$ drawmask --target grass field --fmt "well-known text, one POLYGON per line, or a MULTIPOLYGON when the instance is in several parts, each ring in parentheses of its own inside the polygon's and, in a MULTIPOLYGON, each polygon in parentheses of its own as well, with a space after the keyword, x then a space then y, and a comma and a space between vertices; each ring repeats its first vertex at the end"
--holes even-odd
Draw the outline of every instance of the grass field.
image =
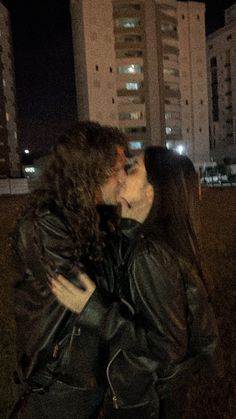
MULTIPOLYGON (((203 189, 200 212, 202 225, 201 229, 202 251, 204 266, 207 276, 208 285, 216 314, 221 336, 224 359, 224 377, 216 381, 200 378, 191 389, 186 410, 186 419, 236 419, 236 413, 236 272, 236 188, 212 189, 203 189)), ((0 257, 1 279, 0 310, 0 390, 0 419, 6 419, 14 395, 15 389, 11 378, 15 363, 14 337, 15 333, 14 322, 13 284, 17 274, 11 255, 11 246, 9 238, 13 231, 16 222, 26 202, 26 196, 5 196, 0 198, 0 257)))

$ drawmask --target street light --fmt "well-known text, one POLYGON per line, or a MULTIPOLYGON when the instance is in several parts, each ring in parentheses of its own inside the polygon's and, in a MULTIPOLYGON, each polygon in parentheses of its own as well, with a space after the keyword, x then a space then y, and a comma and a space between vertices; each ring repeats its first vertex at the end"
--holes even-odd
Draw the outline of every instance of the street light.
POLYGON ((24 152, 25 154, 29 154, 30 153, 29 149, 25 149, 24 152))

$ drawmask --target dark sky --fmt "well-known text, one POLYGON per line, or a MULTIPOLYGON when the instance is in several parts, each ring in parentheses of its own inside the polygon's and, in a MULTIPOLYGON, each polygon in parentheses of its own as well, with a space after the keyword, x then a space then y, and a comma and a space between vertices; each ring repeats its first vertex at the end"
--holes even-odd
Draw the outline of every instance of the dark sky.
MULTIPOLYGON (((70 23, 69 0, 6 0, 2 2, 10 9, 15 63, 15 68, 17 103, 17 119, 19 139, 19 145, 21 149, 26 147, 35 152, 41 153, 47 150, 56 137, 57 133, 76 120, 76 107, 72 39, 70 23)), ((224 9, 233 4, 236 0, 206 0, 207 10, 206 16, 207 24, 207 34, 223 25, 224 9)))

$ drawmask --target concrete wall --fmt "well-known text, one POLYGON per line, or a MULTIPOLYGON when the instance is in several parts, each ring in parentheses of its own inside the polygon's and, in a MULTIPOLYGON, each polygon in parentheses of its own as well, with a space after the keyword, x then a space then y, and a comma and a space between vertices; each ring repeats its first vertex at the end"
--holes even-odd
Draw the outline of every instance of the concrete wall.
POLYGON ((0 179, 0 195, 9 195, 9 194, 13 195, 26 194, 30 193, 30 191, 28 181, 27 179, 0 179))

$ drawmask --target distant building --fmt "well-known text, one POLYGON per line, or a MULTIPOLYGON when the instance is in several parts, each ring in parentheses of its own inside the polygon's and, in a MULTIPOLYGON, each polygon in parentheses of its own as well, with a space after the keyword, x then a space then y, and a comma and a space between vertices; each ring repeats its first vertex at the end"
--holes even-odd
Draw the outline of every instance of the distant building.
POLYGON ((181 118, 182 136, 184 144, 186 145, 189 156, 197 163, 209 161, 209 125, 208 102, 207 62, 206 51, 205 20, 205 4, 203 3, 188 1, 190 2, 178 2, 178 25, 179 47, 180 88, 181 96, 181 118))
POLYGON ((11 177, 19 177, 21 173, 20 168, 20 164, 18 150, 17 133, 15 111, 15 96, 14 71, 11 39, 10 18, 7 9, 0 3, 0 178, 11 177))
POLYGON ((76 87, 77 93, 77 98, 78 116, 80 120, 93 120, 98 121, 103 124, 107 124, 117 126, 118 122, 116 83, 116 68, 114 44, 113 22, 112 17, 112 2, 108 0, 71 0, 71 10, 74 54, 76 87))
POLYGON ((207 37, 208 72, 209 106, 210 142, 210 152, 212 157, 218 160, 227 159, 232 159, 236 160, 236 3, 225 11, 225 26, 221 28, 207 37))
POLYGON ((205 36, 205 5, 194 2, 179 2, 173 0, 105 0, 93 1, 93 8, 90 0, 71 0, 71 10, 74 46, 78 109, 78 119, 92 119, 118 126, 128 135, 132 148, 139 148, 146 144, 166 145, 182 153, 186 153, 195 161, 205 161, 209 159, 209 150, 207 80, 205 36))

